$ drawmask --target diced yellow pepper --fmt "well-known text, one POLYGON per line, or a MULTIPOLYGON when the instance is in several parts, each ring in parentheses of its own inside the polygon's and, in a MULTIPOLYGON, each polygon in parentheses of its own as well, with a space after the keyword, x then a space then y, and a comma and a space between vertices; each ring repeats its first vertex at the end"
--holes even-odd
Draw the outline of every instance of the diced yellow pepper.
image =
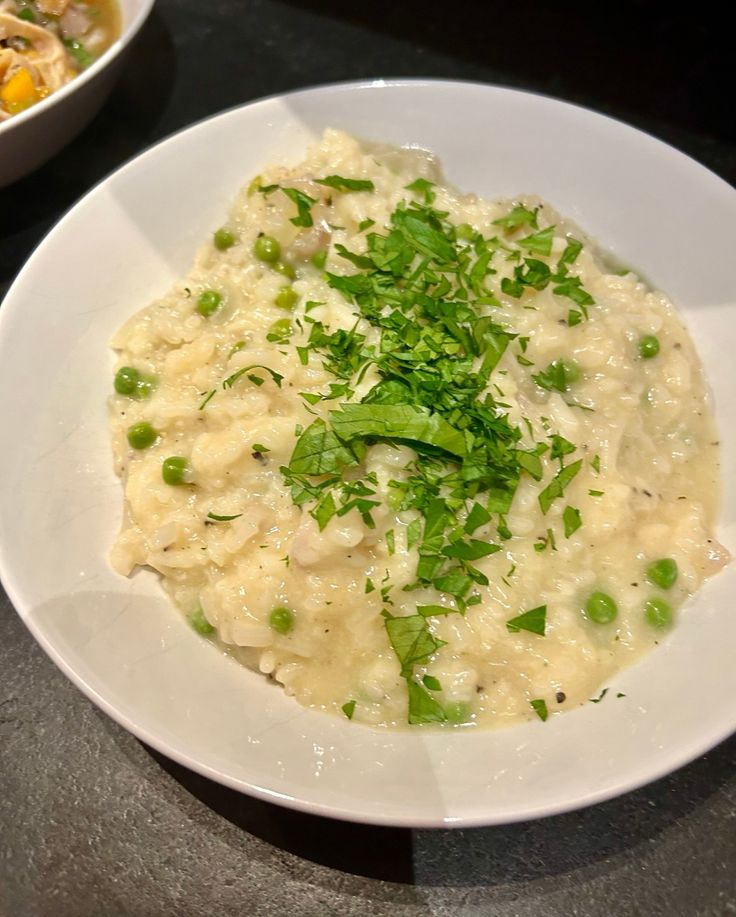
POLYGON ((39 96, 29 70, 25 68, 20 68, 0 90, 0 100, 10 107, 17 108, 18 106, 26 107, 38 101, 39 96))

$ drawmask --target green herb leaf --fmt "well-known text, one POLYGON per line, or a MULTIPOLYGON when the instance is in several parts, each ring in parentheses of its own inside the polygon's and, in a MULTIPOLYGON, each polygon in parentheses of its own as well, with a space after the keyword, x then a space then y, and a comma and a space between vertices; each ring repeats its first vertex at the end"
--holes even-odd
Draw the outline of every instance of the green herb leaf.
POLYGON ((320 179, 315 179, 316 183, 322 185, 330 187, 343 192, 348 192, 367 191, 371 192, 375 190, 375 185, 371 180, 346 178, 338 175, 330 175, 320 179))
MULTIPOLYGON (((241 368, 223 381, 222 385, 223 389, 231 388, 243 375, 249 374, 252 369, 264 369, 269 375, 280 389, 284 376, 266 366, 259 364, 254 364, 249 366, 241 368)), ((249 379, 257 384, 263 384, 263 380, 256 376, 248 375, 249 379)))
POLYGON ((417 446, 424 445, 432 446, 457 456, 464 456, 466 449, 466 441, 462 432, 452 427, 438 414, 432 413, 426 408, 405 404, 388 405, 372 404, 346 404, 342 404, 339 412, 334 411, 329 414, 331 424, 336 435, 345 442, 371 437, 409 442, 417 446))
POLYGON ((422 679, 422 683, 430 690, 438 692, 442 690, 441 684, 437 678, 431 675, 425 674, 422 679))
POLYGON ((579 509, 570 506, 566 506, 563 512, 563 518, 565 537, 568 538, 582 525, 581 515, 579 509))
POLYGON ((491 521, 491 514, 480 504, 476 502, 473 506, 467 517, 464 527, 466 533, 471 534, 480 527, 491 521))
POLYGON ((424 617, 440 616, 450 614, 457 613, 457 610, 449 607, 433 604, 427 605, 417 605, 416 608, 418 614, 424 617))
POLYGON ((498 225, 510 231, 518 228, 523 225, 529 225, 534 228, 538 228, 537 215, 537 210, 531 211, 526 208, 522 205, 517 205, 504 217, 494 221, 494 225, 498 225))
POLYGON ((543 513, 546 514, 554 500, 560 497, 564 494, 566 488, 580 470, 583 460, 581 459, 561 469, 543 491, 538 495, 538 500, 543 513))
POLYGON ((434 637, 429 630, 426 618, 420 614, 404 617, 386 617, 384 621, 389 640, 399 660, 402 676, 407 677, 411 675, 412 668, 416 664, 422 664, 428 660, 431 655, 444 646, 445 642, 434 637))
POLYGON ((324 530, 328 522, 337 513, 337 507, 331 493, 327 493, 318 503, 316 507, 310 513, 317 522, 320 531, 324 530))
POLYGON ((316 203, 316 199, 294 188, 282 188, 281 189, 286 196, 296 205, 298 211, 297 216, 290 219, 290 222, 297 226, 304 227, 311 227, 313 224, 313 219, 311 213, 311 207, 316 203))
POLYGON ((562 282, 553 287, 553 292, 557 295, 564 296, 570 299, 578 305, 583 307, 595 304, 593 297, 582 287, 580 279, 576 277, 566 277, 562 282))
POLYGON ((511 633, 517 633, 521 630, 525 630, 538 635, 545 636, 546 630, 546 619, 547 605, 542 605, 513 618, 506 622, 507 630, 511 633))
POLYGON ((550 458, 553 459, 559 458, 572 453, 576 450, 576 446, 565 438, 555 433, 551 438, 551 445, 550 458))
POLYGON ((468 574, 455 570, 434 579, 433 584, 436 589, 459 598, 465 595, 472 585, 473 580, 468 574))
POLYGON ((543 371, 532 376, 533 380, 541 387, 550 391, 567 392, 570 388, 580 377, 580 371, 576 364, 563 360, 555 360, 543 371))
POLYGON ((408 719, 409 724, 413 725, 445 722, 447 717, 443 708, 429 693, 423 686, 412 679, 408 679, 409 712, 408 719))
POLYGON ((518 240, 517 244, 529 251, 541 254, 547 256, 550 254, 554 238, 554 227, 550 226, 543 230, 518 240))
POLYGON ((496 553, 501 550, 500 546, 473 539, 466 541, 459 541, 451 544, 443 548, 441 552, 446 557, 472 561, 496 553))
POLYGON ((204 399, 199 406, 198 410, 203 410, 216 393, 216 389, 214 389, 209 391, 204 399))
POLYGON ((538 454, 529 452, 517 451, 516 454, 519 465, 530 474, 533 479, 538 481, 542 479, 543 475, 543 468, 541 460, 538 454))
POLYGON ((591 698, 590 701, 592 703, 600 703, 604 698, 608 692, 609 688, 604 688, 601 692, 597 698, 591 698))
POLYGON ((352 720, 354 712, 356 706, 356 702, 354 699, 349 701, 342 705, 341 709, 345 715, 349 720, 352 720))
POLYGON ((232 515, 219 515, 208 511, 207 518, 211 520, 221 522, 230 521, 241 517, 244 513, 240 513, 232 515))
POLYGON ((417 178, 417 179, 405 187, 406 189, 414 192, 422 196, 426 204, 432 204, 436 196, 433 190, 435 186, 433 182, 423 178, 417 178))
POLYGON ((328 428, 323 420, 317 418, 299 437, 289 462, 289 470, 296 474, 318 475, 340 471, 344 468, 358 464, 359 458, 354 449, 347 446, 328 428))
POLYGON ((548 711, 546 703, 544 699, 535 699, 530 701, 531 706, 537 715, 544 723, 548 718, 548 711))
POLYGON ((559 273, 563 267, 571 264, 575 262, 583 247, 582 243, 574 238, 570 237, 567 242, 566 246, 558 263, 557 270, 559 273))

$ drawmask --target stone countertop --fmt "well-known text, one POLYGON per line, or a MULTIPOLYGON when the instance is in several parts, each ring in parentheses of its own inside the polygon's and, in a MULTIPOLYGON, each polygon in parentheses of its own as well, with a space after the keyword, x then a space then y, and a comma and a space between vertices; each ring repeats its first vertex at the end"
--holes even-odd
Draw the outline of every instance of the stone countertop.
MULTIPOLYGON (((474 915, 549 917, 579 915, 728 915, 736 911, 736 738, 654 785, 591 809, 538 822, 491 829, 424 831, 358 826, 291 812, 229 791, 152 752, 95 708, 55 669, 3 599, 0 611, 0 917, 147 917, 217 915, 474 915)), ((76 141, 40 171, 0 193, 0 295, 43 234, 91 185, 151 143, 210 113, 260 96, 329 81, 380 76, 425 76, 481 80, 551 94, 611 114, 670 142, 736 185, 736 140, 728 85, 733 84, 725 34, 706 11, 660 14, 655 4, 579 7, 466 4, 464 14, 432 2, 399 4, 382 0, 361 6, 326 0, 159 0, 127 63, 123 77, 105 109, 76 141)))

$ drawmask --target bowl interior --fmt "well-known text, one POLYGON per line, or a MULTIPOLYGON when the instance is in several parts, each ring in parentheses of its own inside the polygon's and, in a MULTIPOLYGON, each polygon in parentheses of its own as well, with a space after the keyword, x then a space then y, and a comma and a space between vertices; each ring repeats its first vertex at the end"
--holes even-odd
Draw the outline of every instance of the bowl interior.
MULTIPOLYGON (((166 288, 188 268, 198 244, 218 225, 235 191, 268 161, 297 162, 309 141, 330 125, 366 138, 438 152, 450 182, 489 197, 536 191, 667 292, 682 310, 710 374, 726 469, 736 464, 736 379, 727 356, 736 349, 736 306, 733 300, 730 241, 736 218, 736 193, 701 166, 644 134, 588 111, 537 96, 475 84, 383 81, 309 90, 254 103, 197 125, 145 153, 90 192, 50 233, 19 276, 0 313, 0 416, 6 430, 23 431, 0 455, 0 574, 19 613, 55 662, 103 709, 149 744, 194 769, 233 787, 288 805, 345 818, 398 825, 494 824, 564 811, 629 790, 686 762, 729 734, 736 725, 736 667, 731 663, 736 627, 729 600, 736 587, 734 565, 707 584, 657 651, 613 680, 607 700, 550 720, 501 731, 377 731, 300 708, 264 679, 238 666, 199 639, 165 600, 152 573, 142 572, 127 580, 111 572, 106 556, 120 520, 122 490, 112 472, 105 411, 113 361, 106 342, 119 323, 166 288)), ((719 538, 732 549, 736 543, 736 483, 725 475, 719 538)))

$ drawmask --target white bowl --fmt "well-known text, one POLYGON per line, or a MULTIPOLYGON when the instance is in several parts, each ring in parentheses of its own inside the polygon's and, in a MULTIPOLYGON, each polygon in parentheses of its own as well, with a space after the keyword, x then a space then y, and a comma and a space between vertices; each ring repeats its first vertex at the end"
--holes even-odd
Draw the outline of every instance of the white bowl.
POLYGON ((118 0, 121 11, 121 35, 90 67, 59 90, 37 104, 0 124, 0 188, 30 173, 44 163, 75 137, 98 111, 111 89, 118 75, 130 44, 150 13, 154 0, 118 0))
MULTIPOLYGON (((496 824, 558 813, 614 796, 656 778, 702 754, 736 727, 735 614, 736 564, 709 582, 680 617, 679 625, 655 652, 613 680, 606 700, 552 719, 499 731, 377 731, 300 707, 262 677, 239 666, 199 638, 165 599, 153 574, 143 571, 128 581, 112 573, 106 558, 121 512, 121 486, 112 473, 105 404, 111 385, 110 335, 124 319, 186 271, 197 247, 221 221, 236 190, 269 160, 299 161, 307 143, 329 125, 388 143, 418 145, 438 152, 453 183, 490 196, 536 191, 595 235, 624 261, 640 267, 681 305, 714 387, 726 470, 736 466, 736 376, 730 362, 736 352, 736 321, 731 252, 736 213, 736 192, 692 160, 645 134, 589 111, 538 96, 476 84, 401 81, 329 86, 253 103, 198 124, 146 152, 96 187, 52 230, 22 271, 0 312, 0 422, 6 445, 0 452, 0 573, 18 613, 55 662, 96 703, 139 738, 182 764, 229 786, 287 806, 358 821, 411 826, 496 824)), ((729 473, 725 478, 719 538, 732 548, 736 545, 736 483, 729 473)))

